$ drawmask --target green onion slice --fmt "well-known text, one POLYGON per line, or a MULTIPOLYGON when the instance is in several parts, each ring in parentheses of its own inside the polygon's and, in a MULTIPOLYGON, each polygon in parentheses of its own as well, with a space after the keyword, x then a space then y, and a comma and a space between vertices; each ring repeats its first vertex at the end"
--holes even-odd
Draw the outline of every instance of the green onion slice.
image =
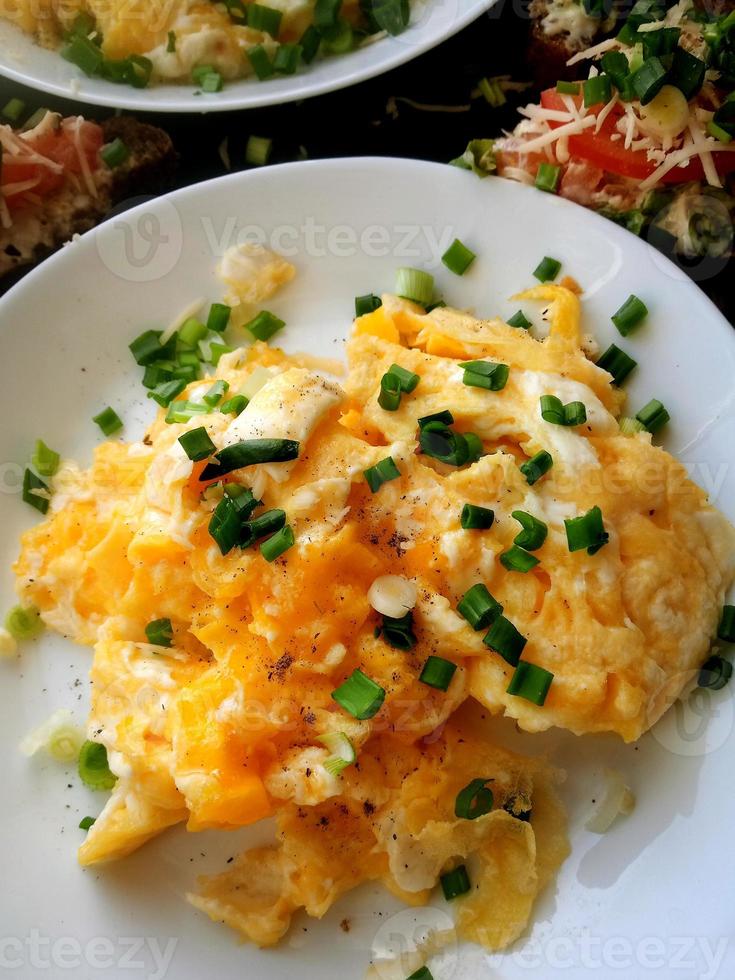
POLYGON ((49 477, 53 476, 57 472, 60 462, 60 455, 49 447, 40 439, 36 441, 35 449, 31 459, 31 463, 40 475, 49 477))
POLYGON ((246 488, 245 492, 234 496, 226 493, 217 505, 211 517, 208 529, 210 535, 218 545, 223 556, 229 553, 235 545, 240 543, 243 528, 252 512, 259 503, 246 488))
POLYGON ((460 467, 470 461, 471 452, 465 436, 455 432, 440 422, 427 422, 420 429, 419 441, 422 451, 427 455, 449 465, 460 467))
POLYGON ((123 422, 111 407, 107 407, 101 412, 94 416, 92 420, 97 424, 105 436, 109 436, 120 430, 123 426, 123 422))
POLYGON ((25 468, 22 487, 22 500, 29 504, 41 513, 45 515, 48 511, 51 495, 49 486, 29 469, 25 468))
POLYGON ((380 390, 378 398, 378 403, 380 407, 387 411, 396 411, 400 406, 402 390, 400 380, 396 375, 389 371, 382 376, 380 384, 380 390))
POLYGON ((462 368, 464 372, 463 381, 465 385, 484 388, 494 391, 502 390, 506 386, 509 375, 509 366, 502 363, 479 361, 462 362, 462 368))
POLYGON ((582 83, 583 93, 583 102, 585 107, 589 107, 603 103, 609 102, 612 94, 610 77, 605 74, 600 74, 586 80, 582 83))
POLYGON ((564 405, 558 397, 553 395, 542 395, 540 399, 540 409, 542 418, 548 423, 570 427, 582 424, 587 421, 586 409, 583 403, 576 401, 564 405))
POLYGON ((580 91, 580 86, 578 82, 572 82, 561 80, 556 82, 556 90, 558 94, 579 95, 580 91))
POLYGON ((331 693, 331 697, 352 716, 359 720, 365 720, 374 717, 382 706, 385 698, 385 690, 373 681, 359 669, 355 669, 348 679, 331 693))
POLYGON ((109 169, 115 169, 124 163, 130 157, 130 151, 126 144, 120 138, 116 138, 109 143, 103 146, 99 151, 100 157, 109 169))
POLYGON ((516 510, 510 515, 520 523, 523 529, 514 539, 515 544, 526 551, 535 551, 543 545, 547 537, 548 529, 547 524, 527 512, 516 510))
POLYGON ((512 666, 516 666, 526 644, 527 640, 508 619, 500 615, 493 622, 488 632, 483 639, 484 644, 499 654, 512 666))
POLYGON ((537 665, 526 661, 520 661, 517 665, 515 671, 507 689, 507 693, 523 698, 536 705, 541 706, 545 703, 546 697, 554 677, 552 673, 537 665))
POLYGON ((551 257, 544 257, 534 271, 532 275, 542 283, 554 280, 558 274, 561 268, 561 262, 551 257))
POLYGON ((85 830, 89 830, 94 823, 96 822, 96 818, 90 816, 86 816, 79 822, 79 829, 85 830))
POLYGON ((493 510, 488 508, 468 503, 465 503, 462 509, 460 517, 460 523, 462 528, 468 530, 488 530, 493 524, 495 515, 493 510))
POLYGON ((607 349, 597 360, 597 366, 606 371, 612 375, 614 384, 620 386, 637 365, 637 362, 613 343, 607 349))
POLYGON ((532 324, 520 309, 515 314, 506 321, 506 322, 510 327, 528 330, 532 327, 532 324))
POLYGON ((231 307, 222 303, 213 303, 210 308, 206 326, 207 330, 212 332, 221 333, 225 330, 229 323, 231 314, 231 307))
POLYGON ((422 306, 426 307, 432 302, 434 291, 434 277, 425 271, 407 267, 397 269, 395 291, 399 296, 415 302, 422 306))
POLYGON ((520 471, 525 477, 528 484, 532 485, 544 476, 553 466, 553 457, 545 450, 541 450, 519 467, 520 471))
POLYGON ((285 322, 268 311, 264 310, 246 324, 245 327, 257 340, 266 341, 270 339, 273 335, 285 326, 285 322))
POLYGON ((290 525, 286 525, 278 531, 260 545, 260 551, 266 561, 271 562, 275 560, 294 545, 295 539, 293 530, 290 525))
POLYGON ((413 614, 410 610, 404 616, 396 618, 383 615, 380 631, 383 637, 388 644, 396 649, 407 651, 412 649, 417 644, 417 639, 413 631, 413 614))
POLYGON ((249 547, 262 538, 272 535, 286 526, 286 512, 281 509, 272 509, 262 513, 258 517, 250 519, 242 526, 239 542, 240 547, 249 547))
POLYGON ((646 430, 644 425, 636 418, 626 417, 621 417, 619 420, 619 426, 621 434, 626 436, 630 436, 646 430))
POLYGON ((169 406, 165 419, 166 423, 170 424, 187 422, 196 415, 208 414, 210 410, 209 406, 201 402, 197 402, 185 400, 179 401, 172 401, 169 406))
POLYGON ((419 681, 431 687, 446 692, 457 669, 457 664, 440 657, 434 656, 429 656, 424 665, 419 677, 419 681))
POLYGON ((637 413, 635 417, 643 426, 647 431, 653 434, 660 430, 666 423, 670 421, 670 416, 664 405, 658 400, 652 399, 637 413))
POLYGON ((450 901, 469 892, 471 888, 470 880, 465 865, 461 865, 453 870, 440 876, 440 881, 445 900, 450 901))
POLYGON ((165 345, 162 345, 160 339, 162 335, 162 331, 147 330, 141 334, 130 343, 129 348, 134 358, 139 365, 143 366, 166 357, 175 348, 175 337, 165 345))
POLYGON ((510 549, 500 555, 500 563, 509 571, 513 571, 521 573, 526 573, 539 564, 539 559, 524 550, 516 545, 513 545, 510 549))
POLYGON ((222 404, 220 407, 220 412, 224 414, 232 414, 238 417, 248 405, 248 399, 243 395, 239 394, 233 396, 222 404))
POLYGON ((609 541, 609 535, 604 528, 602 513, 598 505, 582 516, 564 520, 566 531, 569 551, 574 552, 586 549, 589 555, 593 555, 609 541))
POLYGON ((166 647, 171 647, 173 636, 173 628, 170 618, 161 618, 146 624, 145 631, 149 643, 159 646, 166 647))
POLYGON ((648 310, 644 303, 635 295, 631 294, 622 306, 613 314, 611 318, 621 335, 626 336, 639 325, 645 319, 648 314, 648 310))
POLYGON ((382 306, 382 302, 381 298, 371 293, 361 296, 355 298, 355 318, 370 314, 382 306))
POLYGON ((396 364, 392 364, 389 369, 389 372, 397 377, 400 384, 401 392, 409 394, 415 390, 419 383, 420 379, 419 375, 409 371, 396 364))
POLYGON ((503 607, 489 592, 484 583, 477 583, 468 590, 457 605, 457 609, 475 631, 479 631, 488 627, 503 613, 503 607))
POLYGON ((428 967, 422 966, 408 977, 407 980, 434 980, 433 976, 428 967))
POLYGON ((202 397, 202 400, 208 405, 213 408, 217 406, 229 389, 229 383, 223 380, 217 380, 202 397))
POLYGON ((332 754, 324 761, 324 768, 333 776, 338 776, 349 766, 355 762, 356 754, 353 744, 346 734, 342 732, 330 732, 317 737, 316 741, 326 747, 332 754))
POLYGON ((378 463, 364 471, 364 476, 373 494, 385 483, 400 477, 400 472, 393 459, 389 456, 379 461, 378 463))
POLYGON ((556 193, 557 191, 561 176, 561 166, 548 163, 549 162, 540 162, 535 179, 535 185, 537 189, 550 193, 556 193))
POLYGON ((7 613, 4 623, 5 628, 16 641, 20 642, 34 638, 42 633, 44 629, 44 624, 40 617, 40 612, 36 606, 23 606, 17 605, 7 613))
POLYGON ((256 3, 250 3, 247 7, 247 23, 248 27, 254 30, 268 33, 275 38, 278 34, 283 14, 280 10, 256 3))
POLYGON ((205 427, 198 427, 182 434, 178 440, 189 459, 195 462, 205 459, 212 455, 216 450, 216 446, 212 441, 205 427))
POLYGON ((443 410, 420 418, 418 420, 419 429, 422 429, 429 424, 435 422, 442 423, 445 427, 454 424, 454 418, 451 412, 447 410, 443 410))
POLYGON ((255 73, 259 80, 264 80, 272 76, 275 70, 269 55, 263 45, 256 45, 247 52, 247 56, 255 73))
POLYGON ((102 744, 88 740, 84 742, 80 750, 78 761, 78 771, 82 782, 92 790, 111 790, 118 778, 109 769, 106 747, 102 744))
POLYGON ((218 451, 211 462, 204 469, 200 477, 203 482, 220 477, 237 469, 256 464, 291 461, 298 458, 300 447, 299 441, 284 439, 270 439, 264 438, 244 440, 218 451))
POLYGON ((733 667, 731 663, 720 656, 714 655, 707 660, 700 669, 698 676, 698 686, 715 690, 721 690, 730 681, 733 671, 733 667))
POLYGON ((494 800, 492 790, 486 785, 493 780, 489 778, 478 778, 473 780, 459 792, 456 798, 455 805, 455 815, 461 819, 473 820, 486 814, 492 810, 494 800))
POLYGON ((442 256, 441 261, 450 271, 457 275, 462 276, 472 264, 476 257, 475 253, 465 246, 459 239, 455 239, 452 244, 442 256))
POLYGON ((721 617, 717 632, 717 637, 722 640, 729 643, 735 643, 735 606, 731 605, 724 605, 721 617))

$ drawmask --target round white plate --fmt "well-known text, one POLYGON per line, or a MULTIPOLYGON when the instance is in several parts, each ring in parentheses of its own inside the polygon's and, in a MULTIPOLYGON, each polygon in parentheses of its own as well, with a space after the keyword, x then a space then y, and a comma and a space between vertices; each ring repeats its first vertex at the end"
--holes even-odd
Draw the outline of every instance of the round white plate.
POLYGON ((494 4, 498 0, 414 0, 411 23, 401 36, 381 38, 348 54, 321 59, 294 75, 276 78, 261 82, 253 78, 227 83, 221 93, 194 95, 198 88, 193 84, 158 84, 143 90, 86 77, 79 69, 62 59, 58 52, 44 49, 8 21, 0 21, 0 74, 41 91, 86 103, 130 110, 165 112, 202 112, 225 111, 281 104, 337 90, 382 74, 416 57, 460 31, 494 4))
MULTIPOLYGON (((222 250, 239 239, 260 239, 290 257, 299 275, 270 305, 288 324, 280 339, 287 349, 339 356, 351 324, 354 295, 392 289, 396 267, 410 265, 431 269, 447 301, 490 315, 515 312, 510 295, 534 282, 531 273, 544 254, 558 258, 584 288, 584 325, 605 346, 614 339, 640 361, 629 387, 632 407, 659 396, 673 415, 666 441, 731 518, 735 517, 733 377, 735 348, 731 329, 703 294, 657 253, 619 227, 566 201, 503 180, 482 180, 451 167, 397 160, 353 159, 286 165, 200 184, 111 220, 35 270, 0 302, 3 383, 0 387, 0 500, 2 609, 14 603, 10 570, 19 532, 37 519, 18 493, 19 478, 37 437, 84 464, 101 437, 90 418, 109 403, 125 421, 124 438, 139 437, 154 413, 126 344, 144 328, 165 326, 190 300, 220 296, 212 270, 222 250), (632 291, 650 307, 649 321, 633 336, 621 341, 608 317, 632 291), (438 260, 456 235, 479 255, 468 275, 457 279, 438 260)), ((169 977, 198 980, 203 976, 265 980, 359 980, 373 949, 400 948, 425 923, 443 922, 443 907, 405 911, 379 887, 365 887, 342 901, 321 923, 298 917, 282 948, 265 952, 238 944, 233 934, 187 906, 182 897, 199 873, 216 871, 247 842, 267 839, 271 828, 193 835, 176 828, 119 864, 81 872, 75 861, 81 816, 98 813, 103 800, 81 787, 75 773, 40 757, 28 761, 15 751, 19 739, 59 707, 70 707, 80 722, 86 717, 89 652, 48 633, 0 667, 4 695, 0 723, 4 796, 0 857, 4 886, 0 900, 0 973, 22 977, 163 977, 154 958, 170 950, 169 977)), ((570 773, 564 791, 570 812, 573 853, 537 908, 529 935, 503 956, 486 958, 476 949, 455 950, 433 973, 438 980, 521 980, 534 968, 541 977, 733 977, 735 956, 730 948, 735 851, 728 843, 735 818, 735 798, 731 792, 733 707, 731 686, 674 710, 635 747, 609 737, 576 738, 561 732, 519 736, 503 718, 491 723, 497 738, 531 754, 547 752, 570 773), (606 765, 622 769, 638 796, 637 809, 601 838, 582 826, 606 765)))

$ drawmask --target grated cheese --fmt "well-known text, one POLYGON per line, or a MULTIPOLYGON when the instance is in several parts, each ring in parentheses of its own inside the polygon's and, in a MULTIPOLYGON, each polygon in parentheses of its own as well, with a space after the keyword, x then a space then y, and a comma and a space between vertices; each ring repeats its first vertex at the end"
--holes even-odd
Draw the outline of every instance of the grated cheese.
POLYGON ((81 130, 84 120, 82 116, 76 116, 73 122, 73 141, 75 150, 77 155, 83 180, 90 195, 93 199, 98 197, 97 187, 92 174, 86 154, 81 144, 81 130))
POLYGON ((583 51, 579 52, 567 60, 567 66, 572 66, 581 61, 596 57, 612 49, 620 47, 619 43, 614 37, 603 41, 583 51))
POLYGON ((594 126, 596 121, 594 116, 587 117, 572 121, 557 128, 528 141, 523 148, 524 152, 534 152, 552 144, 563 137, 578 134, 589 128, 594 126))

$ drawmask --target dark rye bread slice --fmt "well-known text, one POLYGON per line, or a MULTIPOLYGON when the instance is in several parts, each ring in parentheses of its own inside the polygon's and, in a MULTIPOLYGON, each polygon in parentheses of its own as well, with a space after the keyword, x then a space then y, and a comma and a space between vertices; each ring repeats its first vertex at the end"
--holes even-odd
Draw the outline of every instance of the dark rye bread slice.
MULTIPOLYGON (((530 28, 527 50, 527 59, 532 68, 535 83, 542 88, 548 87, 560 80, 574 80, 587 77, 587 65, 567 67, 567 59, 610 36, 619 27, 623 6, 621 0, 608 1, 605 5, 610 11, 609 15, 598 19, 590 18, 585 20, 592 28, 585 37, 576 37, 564 30, 550 34, 544 29, 544 21, 557 5, 554 0, 533 0, 529 6, 530 28)), ((581 13, 583 9, 582 0, 577 0, 576 4, 569 2, 568 7, 578 7, 581 13)))
POLYGON ((117 168, 110 170, 103 164, 95 174, 98 195, 95 199, 86 190, 67 185, 44 201, 41 206, 17 211, 13 216, 13 225, 8 229, 0 228, 0 278, 7 276, 18 268, 38 262, 73 237, 94 227, 119 203, 129 197, 162 192, 170 185, 175 170, 177 156, 169 136, 161 129, 141 122, 130 116, 112 117, 102 123, 105 143, 120 137, 131 152, 128 159, 117 168))

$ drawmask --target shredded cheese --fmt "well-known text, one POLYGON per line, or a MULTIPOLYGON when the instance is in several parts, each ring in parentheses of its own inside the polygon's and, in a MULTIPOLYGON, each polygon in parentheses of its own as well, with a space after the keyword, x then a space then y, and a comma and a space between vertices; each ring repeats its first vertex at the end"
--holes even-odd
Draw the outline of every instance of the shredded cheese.
POLYGON ((73 122, 73 138, 74 146, 78 159, 83 180, 89 193, 92 198, 96 198, 98 194, 97 188, 91 171, 87 157, 81 143, 81 130, 84 120, 82 116, 77 116, 73 122))
POLYGON ((614 38, 610 38, 577 53, 567 60, 567 66, 572 66, 581 61, 593 58, 615 48, 620 47, 620 43, 614 38))
POLYGON ((523 148, 524 152, 533 152, 538 151, 564 137, 581 133, 581 132, 594 126, 596 121, 595 116, 588 116, 568 123, 528 141, 523 148))

